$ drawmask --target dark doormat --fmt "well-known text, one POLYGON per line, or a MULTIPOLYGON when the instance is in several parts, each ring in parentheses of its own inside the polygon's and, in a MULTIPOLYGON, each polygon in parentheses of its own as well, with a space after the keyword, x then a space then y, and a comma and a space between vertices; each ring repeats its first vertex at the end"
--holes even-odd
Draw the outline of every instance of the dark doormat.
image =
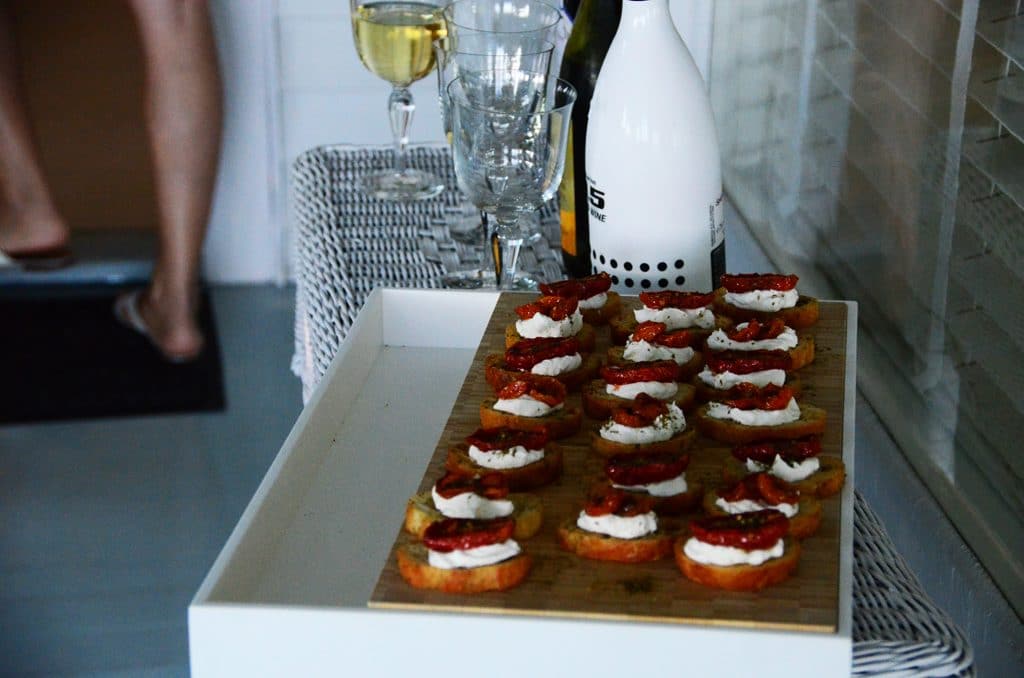
POLYGON ((206 338, 205 352, 195 361, 177 366, 164 361, 147 339, 117 322, 112 311, 115 298, 128 287, 109 285, 64 285, 48 286, 8 286, 0 289, 0 423, 18 423, 224 410, 225 405, 219 347, 209 295, 203 290, 200 321, 206 338))

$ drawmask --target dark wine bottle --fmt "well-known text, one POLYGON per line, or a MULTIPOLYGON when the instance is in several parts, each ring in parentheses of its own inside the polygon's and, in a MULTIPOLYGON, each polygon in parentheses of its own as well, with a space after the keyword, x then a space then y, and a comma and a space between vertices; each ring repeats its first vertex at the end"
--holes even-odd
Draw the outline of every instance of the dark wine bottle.
POLYGON ((569 82, 577 89, 578 97, 572 112, 564 173, 559 189, 562 255, 565 266, 571 276, 579 277, 591 274, 587 185, 585 161, 587 125, 591 99, 601 66, 618 26, 622 8, 620 0, 581 0, 561 63, 560 77, 569 82))

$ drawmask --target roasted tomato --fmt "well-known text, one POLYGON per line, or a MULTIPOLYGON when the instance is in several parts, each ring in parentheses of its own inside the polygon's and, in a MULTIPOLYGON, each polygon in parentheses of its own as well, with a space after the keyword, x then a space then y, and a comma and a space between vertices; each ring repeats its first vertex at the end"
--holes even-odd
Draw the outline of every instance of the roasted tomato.
POLYGON ((788 370, 792 368, 792 359, 789 353, 783 350, 759 351, 742 351, 726 350, 709 352, 705 359, 709 368, 715 374, 726 372, 742 375, 760 371, 777 369, 788 370))
POLYGON ((652 344, 673 348, 687 348, 692 342, 693 336, 686 328, 667 332, 667 326, 663 323, 652 321, 646 321, 638 324, 629 339, 634 342, 645 341, 652 344))
POLYGON ((781 335, 786 328, 785 322, 780 318, 774 318, 766 323, 753 319, 746 323, 741 323, 742 327, 738 326, 725 332, 727 337, 733 341, 740 342, 758 341, 776 338, 781 335))
POLYGON ((721 284, 729 293, 744 293, 759 290, 787 291, 794 289, 798 281, 798 276, 794 275, 770 274, 722 274, 721 279, 721 284))
POLYGON ((510 449, 515 446, 522 446, 528 449, 543 449, 549 438, 543 430, 527 431, 504 427, 478 429, 465 439, 467 443, 475 446, 482 451, 489 451, 510 449))
POLYGON ((783 503, 794 504, 799 501, 799 491, 789 484, 767 473, 757 473, 747 476, 730 488, 718 492, 719 496, 727 502, 736 502, 746 500, 759 501, 774 505, 783 503))
POLYGON ((750 459, 766 465, 771 465, 777 455, 790 462, 801 461, 820 454, 822 450, 820 436, 807 436, 799 439, 764 441, 734 446, 732 450, 732 455, 742 461, 750 459))
POLYGON ((576 279, 570 279, 548 283, 541 283, 539 287, 542 295, 565 296, 573 296, 583 300, 608 291, 611 286, 611 278, 609 274, 602 272, 597 274, 576 279))
POLYGON ((507 518, 490 520, 452 519, 444 519, 433 523, 426 528, 422 540, 426 547, 434 551, 445 553, 457 550, 465 550, 505 542, 511 538, 514 530, 514 520, 507 518))
POLYGON ((780 410, 785 408, 793 397, 793 391, 788 387, 784 386, 780 387, 770 384, 760 388, 748 382, 743 382, 730 389, 727 396, 723 401, 728 406, 743 410, 780 410))
POLYGON ((709 544, 739 548, 747 551, 770 548, 789 532, 789 520, 784 514, 771 508, 760 511, 722 516, 710 516, 690 521, 690 528, 694 537, 701 541, 709 544))
POLYGON ((526 320, 539 313, 547 316, 556 321, 562 320, 568 317, 577 309, 578 301, 576 297, 564 297, 549 295, 543 296, 532 302, 515 307, 515 311, 519 318, 526 320))
POLYGON ((524 396, 528 396, 549 406, 555 406, 565 401, 567 391, 565 385, 555 378, 542 375, 534 375, 527 373, 520 378, 506 381, 496 392, 497 398, 511 400, 524 396))
POLYGON ((588 515, 597 516, 613 514, 624 517, 631 517, 650 512, 653 506, 653 502, 649 497, 633 494, 617 489, 606 483, 602 483, 592 487, 587 496, 584 509, 588 515))
POLYGON ((601 367, 600 372, 601 376, 608 384, 619 385, 640 382, 673 382, 677 380, 680 367, 672 360, 654 361, 638 362, 620 366, 610 365, 601 367))
POLYGON ((714 293, 683 292, 670 290, 657 292, 641 292, 639 296, 640 300, 647 308, 656 309, 674 308, 679 309, 696 309, 710 305, 714 297, 714 293))
POLYGON ((611 419, 621 425, 633 428, 639 428, 651 425, 660 416, 668 412, 667 404, 645 393, 640 393, 636 398, 628 403, 615 408, 612 413, 611 419))
POLYGON ((580 352, 579 342, 574 336, 564 338, 533 338, 520 340, 505 350, 505 362, 512 369, 528 371, 541 361, 559 357, 574 355, 580 352))
POLYGON ((451 498, 461 494, 471 492, 492 500, 504 499, 510 494, 506 478, 503 474, 496 472, 479 475, 469 475, 449 471, 435 483, 434 490, 441 496, 445 498, 451 498))
POLYGON ((689 463, 689 458, 688 454, 666 453, 650 453, 646 454, 622 454, 611 457, 605 464, 605 474, 613 482, 618 485, 631 486, 646 485, 666 481, 680 476, 686 469, 689 463))

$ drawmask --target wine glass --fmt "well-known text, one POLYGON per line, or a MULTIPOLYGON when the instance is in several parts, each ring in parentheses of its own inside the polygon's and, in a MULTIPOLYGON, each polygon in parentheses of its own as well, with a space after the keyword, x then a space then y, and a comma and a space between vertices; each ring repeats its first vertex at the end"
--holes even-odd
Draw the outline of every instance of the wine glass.
POLYGON ((394 141, 393 168, 364 175, 360 180, 360 187, 375 198, 404 201, 433 198, 445 189, 444 182, 433 174, 408 167, 406 156, 409 128, 415 107, 408 85, 426 76, 433 69, 435 60, 432 42, 446 33, 443 11, 437 0, 419 0, 415 2, 350 0, 354 41, 359 58, 370 72, 392 84, 392 90, 388 102, 390 120, 394 141))
POLYGON ((488 71, 466 71, 453 80, 448 87, 452 126, 454 167, 460 189, 480 209, 494 216, 496 235, 500 243, 499 286, 503 289, 536 289, 536 280, 517 274, 518 258, 525 236, 519 225, 519 217, 536 210, 556 192, 563 171, 570 113, 576 98, 575 89, 568 83, 543 73, 496 69, 488 71))
MULTIPOLYGON (((549 72, 554 46, 539 34, 526 36, 502 33, 472 33, 461 37, 456 48, 451 37, 441 38, 434 43, 442 118, 446 138, 451 142, 451 116, 446 87, 462 72, 480 72, 498 69, 516 69, 531 72, 549 72)), ((481 265, 461 268, 449 272, 442 278, 447 287, 465 288, 496 287, 495 259, 484 224, 486 214, 478 221, 470 222, 467 215, 455 226, 450 226, 451 237, 459 242, 481 244, 484 257, 481 265)))

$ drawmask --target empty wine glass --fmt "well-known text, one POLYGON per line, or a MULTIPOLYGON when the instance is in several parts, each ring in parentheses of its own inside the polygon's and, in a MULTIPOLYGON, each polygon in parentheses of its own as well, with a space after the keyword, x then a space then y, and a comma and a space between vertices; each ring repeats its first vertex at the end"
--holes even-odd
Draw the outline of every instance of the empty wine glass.
POLYGON ((406 161, 409 128, 415 107, 409 85, 427 75, 434 66, 433 41, 445 35, 445 22, 439 0, 419 0, 412 2, 350 0, 354 41, 359 58, 369 71, 392 84, 388 106, 394 142, 394 160, 392 169, 366 174, 361 178, 360 185, 367 193, 377 198, 404 201, 431 198, 444 190, 444 182, 433 174, 408 167, 406 161))
POLYGON ((488 71, 464 72, 450 83, 448 91, 451 114, 454 167, 460 189, 476 206, 494 217, 496 234, 501 244, 499 284, 502 289, 536 289, 537 280, 517 274, 518 258, 525 236, 519 225, 519 217, 541 207, 556 191, 563 172, 569 120, 577 92, 569 83, 542 73, 495 69, 488 71))

